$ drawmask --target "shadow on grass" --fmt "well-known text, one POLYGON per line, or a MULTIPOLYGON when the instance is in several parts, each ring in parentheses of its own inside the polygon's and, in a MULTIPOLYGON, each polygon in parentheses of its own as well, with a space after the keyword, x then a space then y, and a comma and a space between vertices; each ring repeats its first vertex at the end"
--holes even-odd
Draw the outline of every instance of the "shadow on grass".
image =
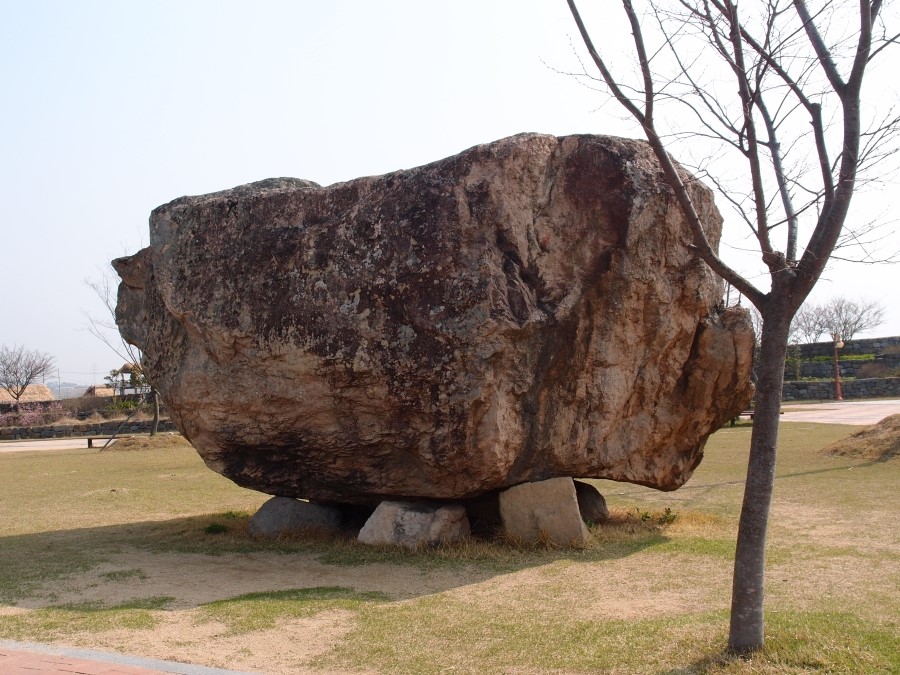
MULTIPOLYGON (((71 591, 73 579, 103 566, 116 568, 116 556, 127 553, 130 567, 138 569, 96 572, 98 583, 130 585, 139 588, 134 577, 160 579, 176 573, 182 586, 208 587, 211 572, 202 565, 179 565, 168 554, 188 554, 208 557, 208 565, 226 574, 231 563, 245 575, 255 562, 246 560, 249 553, 264 556, 267 571, 272 569, 272 557, 279 559, 277 567, 288 581, 312 562, 334 568, 336 574, 347 575, 341 568, 371 565, 392 565, 422 572, 422 595, 436 593, 487 580, 494 576, 560 561, 593 562, 625 557, 669 541, 661 522, 624 514, 614 516, 606 525, 591 527, 591 541, 584 549, 558 548, 542 545, 518 545, 503 539, 468 539, 458 544, 409 551, 398 547, 372 547, 357 543, 354 530, 331 536, 311 531, 275 541, 251 537, 247 531, 248 514, 229 512, 182 518, 0 537, 0 602, 30 608, 50 606, 71 591), (428 574, 445 570, 449 574, 428 574)), ((405 592, 403 597, 416 597, 417 592, 405 592)), ((183 598, 176 598, 176 603, 184 607, 183 598)))
POLYGON ((686 666, 678 667, 673 669, 661 671, 660 675, 700 675, 713 672, 719 673, 727 670, 728 665, 737 662, 747 662, 751 660, 747 657, 734 654, 726 650, 722 650, 705 655, 686 666))

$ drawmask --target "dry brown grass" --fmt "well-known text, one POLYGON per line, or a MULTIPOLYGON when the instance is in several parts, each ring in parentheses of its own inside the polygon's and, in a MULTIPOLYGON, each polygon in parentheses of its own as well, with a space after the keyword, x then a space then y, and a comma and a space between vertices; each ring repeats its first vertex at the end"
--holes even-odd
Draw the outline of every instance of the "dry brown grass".
POLYGON ((825 454, 868 459, 879 461, 886 461, 896 457, 900 454, 900 414, 887 417, 877 424, 865 428, 845 438, 823 448, 821 452, 825 454))
POLYGON ((69 416, 65 416, 56 420, 53 424, 78 424, 83 421, 73 417, 69 416))
POLYGON ((123 436, 118 437, 115 443, 108 447, 106 451, 141 451, 160 450, 185 449, 192 449, 190 443, 179 434, 174 432, 163 432, 151 437, 147 435, 123 436))

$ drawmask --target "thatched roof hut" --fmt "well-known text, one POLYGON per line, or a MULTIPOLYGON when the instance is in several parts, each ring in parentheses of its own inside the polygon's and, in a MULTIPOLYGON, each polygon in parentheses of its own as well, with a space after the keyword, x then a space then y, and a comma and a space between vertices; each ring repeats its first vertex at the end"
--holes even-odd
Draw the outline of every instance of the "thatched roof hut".
MULTIPOLYGON (((49 401, 55 400, 54 394, 50 388, 44 384, 30 384, 25 389, 22 395, 19 399, 19 403, 27 403, 49 401)), ((13 404, 15 401, 5 388, 0 388, 0 404, 13 404)))
POLYGON ((116 392, 114 388, 104 385, 90 385, 81 396, 84 397, 108 397, 115 396, 116 392))

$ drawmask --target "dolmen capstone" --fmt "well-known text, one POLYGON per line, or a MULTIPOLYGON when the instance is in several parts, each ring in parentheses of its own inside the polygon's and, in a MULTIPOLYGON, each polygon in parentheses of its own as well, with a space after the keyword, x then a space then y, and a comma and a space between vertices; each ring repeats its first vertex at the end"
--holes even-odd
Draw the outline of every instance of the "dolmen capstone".
MULTIPOLYGON (((524 134, 476 147, 426 166, 322 187, 308 180, 275 178, 216 193, 177 199, 152 211, 149 247, 113 263, 121 278, 116 319, 124 337, 143 351, 143 370, 161 394, 174 422, 211 468, 248 489, 325 504, 376 505, 383 501, 457 502, 525 483, 561 477, 609 478, 671 491, 684 483, 701 460, 707 437, 746 406, 752 394, 750 375, 754 336, 745 310, 721 307, 722 283, 691 249, 693 236, 647 144, 614 137, 524 134)), ((689 192, 715 247, 722 223, 708 188, 691 179, 689 192)))

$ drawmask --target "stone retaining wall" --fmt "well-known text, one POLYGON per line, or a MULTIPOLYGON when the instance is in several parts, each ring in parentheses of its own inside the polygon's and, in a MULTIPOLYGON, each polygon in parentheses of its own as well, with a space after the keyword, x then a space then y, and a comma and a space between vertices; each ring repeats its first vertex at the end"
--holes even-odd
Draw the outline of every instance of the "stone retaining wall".
MULTIPOLYGON (((842 394, 844 399, 855 399, 889 397, 900 397, 900 377, 895 378, 873 378, 842 381, 842 394)), ((785 381, 783 388, 782 400, 786 401, 797 400, 825 400, 834 398, 834 383, 832 379, 823 381, 785 381)))
MULTIPOLYGON (((57 424, 29 427, 0 427, 0 440, 33 439, 45 439, 88 436, 110 436, 118 431, 119 435, 124 435, 140 433, 149 433, 152 425, 152 420, 130 422, 120 429, 121 420, 95 423, 57 424)), ((160 419, 158 431, 175 431, 174 424, 168 419, 160 419)))
MULTIPOLYGON (((860 377, 860 372, 865 366, 880 365, 887 369, 895 369, 900 368, 900 355, 885 355, 885 356, 867 360, 839 360, 839 366, 842 377, 860 377)), ((832 378, 834 374, 834 366, 833 361, 805 361, 800 364, 800 376, 806 378, 832 378)), ((786 362, 786 377, 792 376, 794 371, 793 363, 786 362)))
MULTIPOLYGON (((892 347, 900 347, 900 336, 878 338, 861 338, 848 341, 843 348, 839 350, 841 354, 879 354, 892 347)), ((830 341, 799 345, 800 355, 804 360, 818 356, 831 356, 833 352, 833 343, 830 341)))

